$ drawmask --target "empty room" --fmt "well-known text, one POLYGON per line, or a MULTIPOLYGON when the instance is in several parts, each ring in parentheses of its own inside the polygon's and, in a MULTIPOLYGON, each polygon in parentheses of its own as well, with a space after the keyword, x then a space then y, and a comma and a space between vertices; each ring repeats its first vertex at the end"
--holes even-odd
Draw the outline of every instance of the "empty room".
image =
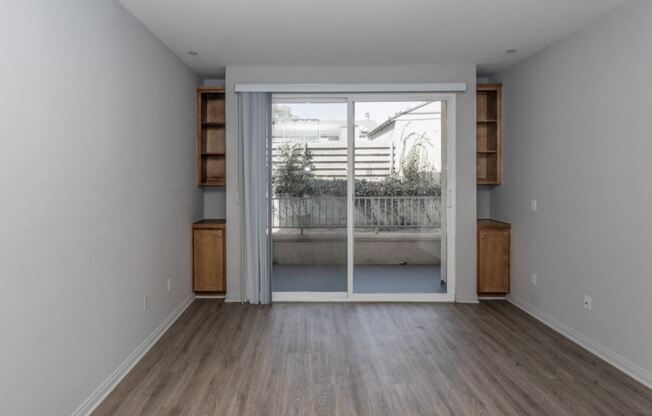
POLYGON ((561 416, 652 416, 652 240, 652 170, 652 0, 353 0, 349 1, 305 0, 25 0, 1 2, 0 28, 0 416, 284 416, 288 415, 561 416))

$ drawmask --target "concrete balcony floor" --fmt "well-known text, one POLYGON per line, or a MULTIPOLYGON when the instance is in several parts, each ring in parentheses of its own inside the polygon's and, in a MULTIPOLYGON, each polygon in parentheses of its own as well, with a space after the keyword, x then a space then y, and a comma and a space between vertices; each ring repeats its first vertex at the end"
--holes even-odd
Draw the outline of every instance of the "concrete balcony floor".
MULTIPOLYGON (((440 264, 435 265, 358 265, 354 267, 353 289, 354 293, 393 293, 446 293, 446 283, 441 281, 440 264)), ((292 265, 281 265, 273 264, 272 290, 276 292, 310 291, 321 292, 347 292, 347 285, 346 266, 292 265)))

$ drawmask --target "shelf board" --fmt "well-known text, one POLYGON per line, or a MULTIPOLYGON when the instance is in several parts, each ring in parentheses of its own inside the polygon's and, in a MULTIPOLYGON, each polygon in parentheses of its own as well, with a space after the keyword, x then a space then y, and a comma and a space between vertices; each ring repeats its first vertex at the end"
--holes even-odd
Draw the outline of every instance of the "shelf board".
POLYGON ((495 119, 487 119, 485 120, 477 120, 477 123, 480 124, 485 124, 496 123, 499 121, 495 119))
POLYGON ((214 157, 225 157, 225 153, 206 152, 205 152, 203 152, 202 151, 201 156, 214 157))
POLYGON ((217 187, 221 187, 225 186, 225 179, 215 179, 213 180, 207 180, 200 183, 200 186, 205 187, 210 187, 214 186, 217 187))
POLYGON ((225 127, 225 123, 223 122, 203 122, 201 123, 202 127, 225 127))
POLYGON ((499 153, 495 150, 481 150, 483 151, 478 151, 475 153, 482 154, 494 154, 499 153))

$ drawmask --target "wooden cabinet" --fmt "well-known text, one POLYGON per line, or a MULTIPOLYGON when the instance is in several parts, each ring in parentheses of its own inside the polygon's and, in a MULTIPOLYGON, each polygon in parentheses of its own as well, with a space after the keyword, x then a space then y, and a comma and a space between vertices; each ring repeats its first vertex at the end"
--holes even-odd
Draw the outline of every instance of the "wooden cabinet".
POLYGON ((197 184, 204 187, 224 186, 226 181, 225 108, 225 96, 223 87, 202 87, 197 90, 197 123, 196 154, 197 184))
POLYGON ((195 292, 215 292, 222 293, 226 291, 226 223, 222 220, 204 220, 193 224, 193 287, 195 292))
POLYGON ((477 90, 476 105, 477 109, 476 122, 477 124, 476 129, 477 143, 476 147, 477 161, 477 185, 497 185, 501 183, 502 168, 502 88, 501 84, 477 84, 477 90))
POLYGON ((478 257, 477 264, 477 291, 479 295, 503 295, 509 293, 510 289, 510 224, 502 222, 490 220, 478 220, 477 234, 477 253, 478 257))

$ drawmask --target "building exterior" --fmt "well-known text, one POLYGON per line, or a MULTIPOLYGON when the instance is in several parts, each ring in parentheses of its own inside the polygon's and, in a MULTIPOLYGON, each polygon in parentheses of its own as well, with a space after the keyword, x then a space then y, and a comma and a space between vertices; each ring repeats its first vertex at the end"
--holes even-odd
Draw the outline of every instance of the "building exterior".
MULTIPOLYGON (((379 180, 391 174, 399 173, 410 157, 418 159, 418 165, 421 170, 441 171, 442 164, 441 119, 441 102, 426 102, 412 107, 393 116, 382 122, 371 119, 368 112, 355 125, 355 147, 356 177, 365 178, 369 180, 379 180)), ((274 123, 272 135, 275 149, 284 144, 300 144, 310 152, 313 159, 312 173, 316 176, 341 178, 346 176, 346 150, 348 142, 346 120, 321 120, 317 118, 301 118, 291 117, 274 123)))
POLYGON ((411 151, 418 153, 420 157, 420 165, 424 168, 440 172, 442 164, 441 115, 441 102, 429 102, 409 109, 390 118, 367 133, 367 140, 375 146, 388 146, 393 145, 397 160, 399 173, 411 151))

